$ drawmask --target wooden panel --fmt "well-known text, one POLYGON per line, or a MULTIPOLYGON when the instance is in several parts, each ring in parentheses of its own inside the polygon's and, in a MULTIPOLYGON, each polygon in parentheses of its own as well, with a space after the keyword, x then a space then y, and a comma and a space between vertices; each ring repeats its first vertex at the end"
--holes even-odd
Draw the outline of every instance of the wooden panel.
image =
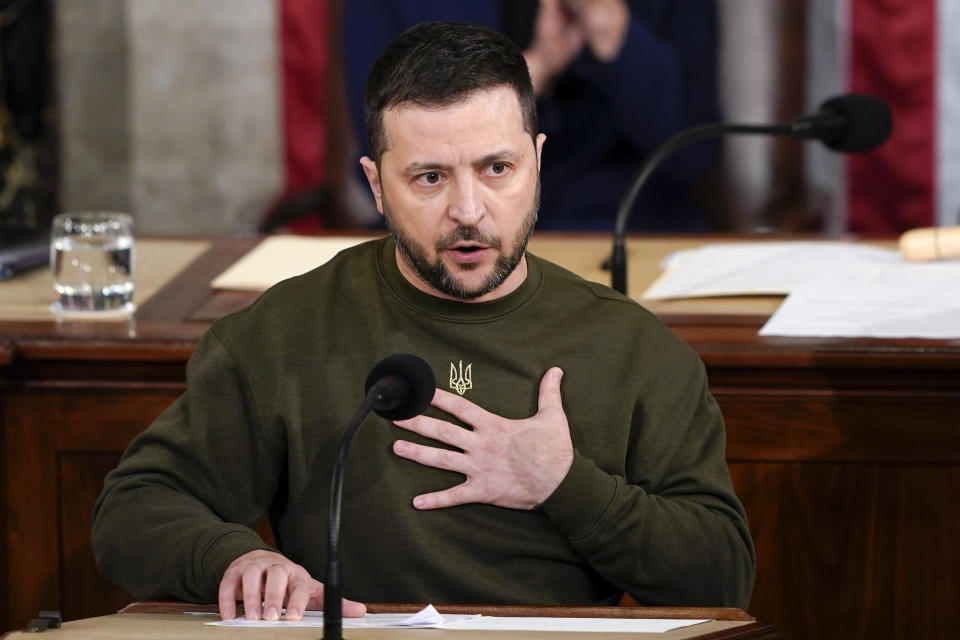
POLYGON ((7 520, 5 528, 6 545, 5 558, 11 588, 5 590, 0 606, 5 609, 4 628, 20 628, 41 609, 59 609, 59 587, 55 456, 49 446, 52 431, 46 426, 45 413, 35 413, 35 404, 26 397, 5 395, 3 406, 3 446, 4 504, 7 520))
POLYGON ((948 506, 960 503, 960 467, 952 465, 908 465, 800 463, 730 463, 735 486, 747 510, 758 555, 758 575, 749 611, 794 638, 896 638, 917 637, 946 638, 955 636, 960 620, 955 598, 960 589, 960 555, 953 540, 960 529, 960 513, 948 506))
POLYGON ((929 462, 960 462, 960 411, 960 394, 942 394, 923 397, 918 394, 821 392, 752 394, 748 392, 717 391, 715 396, 722 410, 727 428, 728 442, 727 457, 732 460, 770 460, 929 462))
MULTIPOLYGON (((40 609, 61 609, 64 591, 61 582, 63 562, 70 557, 59 555, 63 549, 77 549, 78 536, 85 536, 89 549, 89 513, 81 513, 94 504, 88 496, 64 517, 60 507, 70 497, 61 495, 60 456, 69 452, 108 452, 117 457, 135 435, 147 426, 179 394, 179 389, 163 388, 155 390, 112 388, 108 386, 4 389, 0 423, 3 427, 2 469, 4 478, 5 534, 5 560, 10 581, 17 588, 6 589, 2 606, 4 628, 21 627, 40 609), (72 529, 71 538, 63 541, 61 534, 66 527, 72 529), (80 514, 81 522, 74 522, 74 514, 80 514)), ((95 477, 103 478, 102 460, 92 469, 82 470, 74 465, 68 470, 69 478, 77 477, 90 484, 95 477)))
POLYGON ((58 478, 61 592, 60 610, 65 620, 73 620, 116 612, 134 599, 101 575, 96 566, 90 542, 92 509, 102 489, 104 476, 119 462, 121 452, 86 452, 64 451, 58 455, 58 478))
MULTIPOLYGON (((14 579, 9 567, 10 546, 9 533, 12 523, 10 519, 8 505, 8 497, 10 493, 10 480, 6 471, 6 459, 11 446, 10 440, 7 436, 7 430, 4 425, 10 412, 6 396, 0 388, 0 501, 0 560, 0 594, 10 594, 13 587, 14 579)), ((0 601, 0 633, 10 629, 9 620, 10 607, 5 596, 0 601)), ((0 359, 2 359, 3 344, 0 338, 0 359)))

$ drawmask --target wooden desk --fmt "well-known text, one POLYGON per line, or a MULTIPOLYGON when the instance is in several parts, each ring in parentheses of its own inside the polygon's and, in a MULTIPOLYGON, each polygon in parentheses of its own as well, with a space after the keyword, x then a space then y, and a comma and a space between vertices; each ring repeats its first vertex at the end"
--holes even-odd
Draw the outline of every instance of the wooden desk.
MULTIPOLYGON (((738 609, 714 608, 570 607, 477 606, 435 605, 441 614, 481 614, 487 616, 527 617, 630 618, 708 619, 712 621, 664 633, 593 633, 576 635, 598 640, 696 640, 774 640, 781 637, 773 628, 738 609)), ((144 638, 182 640, 199 636, 237 638, 237 629, 204 626, 211 618, 206 615, 184 615, 185 612, 216 615, 216 607, 201 607, 179 603, 134 603, 117 614, 67 623, 59 630, 50 632, 56 638, 144 638)), ((419 629, 344 629, 346 638, 361 638, 371 640, 452 638, 458 640, 510 640, 531 637, 528 632, 419 629)), ((317 638, 322 635, 322 628, 256 629, 257 638, 275 639, 298 638, 317 638)), ((370 613, 414 613, 425 605, 373 605, 368 608, 370 613)), ((536 636, 545 640, 570 640, 570 632, 538 632, 536 636)), ((3 636, 4 640, 31 637, 25 633, 16 632, 3 636)))
MULTIPOLYGON (((736 488, 746 507, 758 552, 758 578, 749 610, 791 638, 846 637, 850 638, 951 637, 960 623, 960 553, 953 541, 960 523, 960 425, 960 341, 760 338, 756 332, 778 301, 775 297, 733 300, 682 301, 649 305, 702 356, 727 423, 729 464, 736 488)), ((40 609, 60 609, 68 620, 113 612, 131 599, 108 584, 95 570, 89 546, 89 515, 104 477, 128 442, 182 391, 185 362, 210 320, 252 300, 250 294, 211 293, 205 284, 256 242, 223 239, 145 303, 130 322, 93 324, 45 320, 0 322, 0 490, 2 494, 0 562, 0 630, 20 627, 40 609)), ((598 265, 609 250, 605 237, 537 236, 530 249, 599 281, 608 282, 598 265)), ((652 278, 657 260, 670 249, 717 238, 646 238, 631 240, 631 293, 637 294, 652 278)))

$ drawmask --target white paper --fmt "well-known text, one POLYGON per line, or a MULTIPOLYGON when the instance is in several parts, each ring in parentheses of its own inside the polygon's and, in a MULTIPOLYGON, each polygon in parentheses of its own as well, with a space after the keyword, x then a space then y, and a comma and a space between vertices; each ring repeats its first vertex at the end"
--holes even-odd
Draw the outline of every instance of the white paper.
POLYGON ((671 630, 710 621, 706 619, 637 619, 615 618, 566 618, 544 617, 506 617, 482 616, 472 620, 444 625, 444 629, 471 630, 525 631, 558 631, 582 633, 598 632, 615 633, 665 633, 671 630))
POLYGON ((888 266, 867 277, 847 277, 843 275, 811 281, 793 291, 759 332, 764 336, 801 336, 960 339, 960 261, 925 263, 907 263, 888 266))
POLYGON ((738 295, 788 295, 760 332, 764 336, 788 336, 959 339, 960 335, 960 260, 919 263, 906 261, 898 251, 845 242, 759 242, 706 245, 673 257, 667 270, 643 295, 649 299, 662 299, 738 295))
MULTIPOLYGON (((440 614, 432 604, 414 614, 368 614, 361 618, 343 618, 343 629, 374 628, 438 628, 464 630, 556 631, 581 632, 664 633, 668 631, 709 621, 708 619, 642 619, 600 618, 512 617, 470 615, 440 614)), ((205 625, 250 628, 280 628, 323 627, 323 611, 306 611, 301 621, 252 621, 242 618, 226 621, 207 622, 205 625)))
POLYGON ((641 296, 649 300, 738 295, 785 295, 810 280, 820 277, 868 273, 883 265, 903 261, 898 252, 856 243, 818 241, 814 242, 763 242, 712 244, 686 251, 670 257, 669 267, 641 296))
POLYGON ((438 612, 432 604, 428 604, 425 608, 414 614, 409 616, 402 622, 402 626, 423 627, 442 626, 446 621, 442 615, 438 612))
MULTIPOLYGON (((342 618, 343 629, 372 628, 441 628, 455 622, 462 622, 481 617, 477 615, 469 615, 439 614, 433 605, 429 605, 415 614, 367 614, 361 618, 342 618)), ((294 628, 323 626, 323 612, 307 610, 299 621, 266 621, 262 620, 254 621, 238 618, 227 621, 219 621, 204 623, 210 626, 249 627, 285 627, 294 628)))
POLYGON ((280 235, 267 237, 249 252, 211 281, 211 287, 215 289, 262 291, 285 279, 305 273, 327 262, 342 250, 371 239, 367 237, 313 237, 280 235))

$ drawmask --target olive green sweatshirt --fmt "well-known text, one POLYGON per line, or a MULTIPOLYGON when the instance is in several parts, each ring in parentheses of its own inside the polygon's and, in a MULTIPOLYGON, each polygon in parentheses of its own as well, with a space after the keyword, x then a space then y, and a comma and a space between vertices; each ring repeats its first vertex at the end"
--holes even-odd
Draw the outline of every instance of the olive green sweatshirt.
MULTIPOLYGON (((464 477, 397 457, 390 448, 397 438, 440 446, 373 414, 360 426, 349 453, 343 500, 341 556, 345 596, 358 601, 585 605, 613 603, 624 590, 645 605, 747 605, 753 584, 754 554, 743 510, 734 494, 726 465, 724 425, 697 355, 636 302, 528 254, 528 278, 515 292, 491 302, 467 303, 436 298, 414 288, 398 271, 392 239, 381 239, 344 251, 326 265, 273 287, 248 308, 215 322, 188 363, 186 392, 129 446, 118 468, 109 475, 94 512, 93 544, 101 571, 138 598, 169 597, 215 603, 221 576, 230 562, 245 552, 268 547, 250 527, 268 512, 280 551, 324 580, 331 468, 342 432, 363 398, 366 373, 390 353, 414 353, 429 362, 440 385, 503 417, 520 419, 536 414, 539 382, 550 366, 564 369, 561 392, 575 450, 573 465, 553 495, 531 512, 477 504, 420 512, 411 505, 413 496, 458 485, 464 477)), ((431 406, 426 414, 453 419, 431 406)))

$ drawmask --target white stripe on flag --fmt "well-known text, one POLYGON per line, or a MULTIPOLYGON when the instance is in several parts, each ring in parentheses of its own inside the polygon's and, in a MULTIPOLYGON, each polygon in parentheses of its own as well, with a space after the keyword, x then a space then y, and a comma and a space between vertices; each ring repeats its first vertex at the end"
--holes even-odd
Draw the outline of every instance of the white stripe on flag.
POLYGON ((960 3, 955 0, 939 0, 937 10, 937 85, 936 89, 937 117, 935 126, 936 158, 935 224, 940 225, 960 225, 960 39, 954 37, 956 30, 952 27, 960 27, 960 3))
MULTIPOLYGON (((849 0, 809 0, 807 7, 806 113, 814 113, 825 99, 848 91, 849 45, 849 0)), ((816 194, 825 194, 829 199, 824 231, 834 235, 842 233, 846 230, 847 211, 846 192, 846 164, 842 154, 835 153, 818 143, 806 143, 804 161, 807 182, 816 194)))

